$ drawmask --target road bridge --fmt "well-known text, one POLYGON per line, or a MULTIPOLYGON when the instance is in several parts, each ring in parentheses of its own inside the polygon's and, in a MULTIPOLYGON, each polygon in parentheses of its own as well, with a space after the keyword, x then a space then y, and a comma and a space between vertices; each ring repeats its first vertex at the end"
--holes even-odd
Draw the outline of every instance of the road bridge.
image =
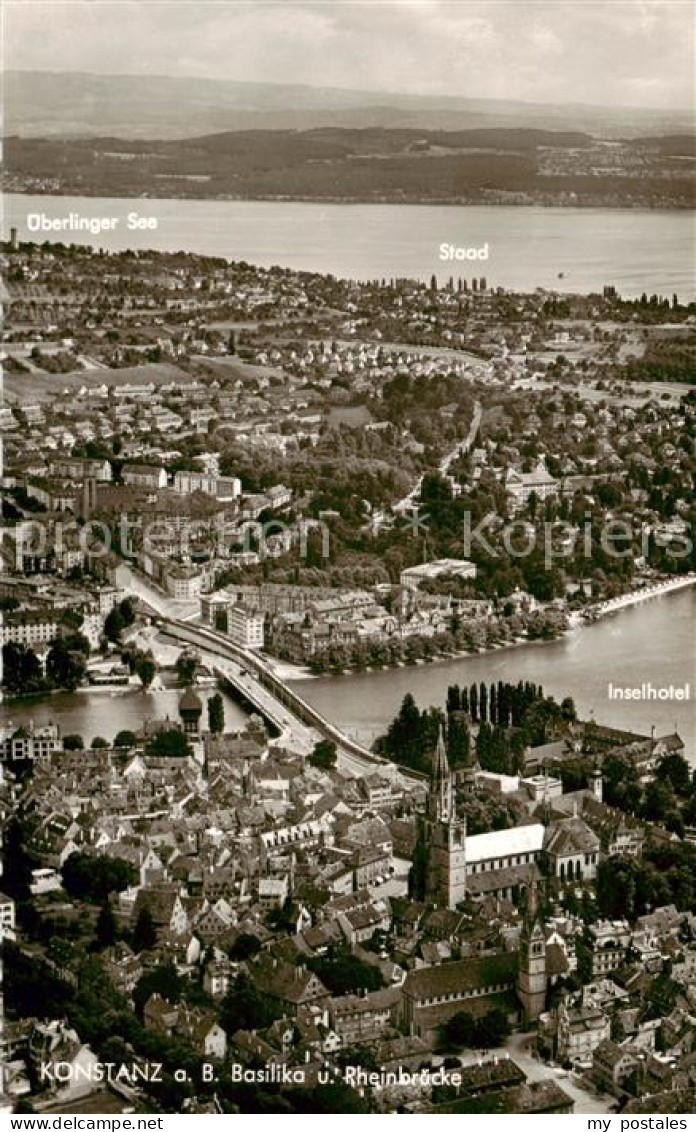
POLYGON ((392 777, 400 774, 413 781, 424 781, 424 776, 398 767, 393 763, 369 750, 343 732, 278 676, 262 657, 233 643, 227 636, 211 628, 166 617, 159 618, 158 623, 166 634, 180 641, 234 662, 238 667, 238 672, 226 665, 223 675, 252 706, 282 731, 289 727, 289 719, 313 729, 319 736, 335 743, 338 753, 340 767, 358 776, 365 775, 377 770, 392 777))

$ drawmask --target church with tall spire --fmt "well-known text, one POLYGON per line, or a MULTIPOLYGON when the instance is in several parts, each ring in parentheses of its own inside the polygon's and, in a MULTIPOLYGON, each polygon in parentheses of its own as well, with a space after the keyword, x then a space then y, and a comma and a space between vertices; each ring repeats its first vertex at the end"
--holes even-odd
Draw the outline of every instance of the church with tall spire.
POLYGON ((546 940, 542 921, 539 915, 536 884, 527 889, 527 901, 520 942, 517 991, 523 1012, 525 1024, 536 1020, 545 1009, 547 990, 547 973, 546 940))
POLYGON ((440 907, 454 908, 466 897, 466 820, 457 816, 453 773, 449 764, 442 725, 433 757, 430 786, 425 813, 420 821, 419 839, 422 862, 422 885, 421 898, 440 907))

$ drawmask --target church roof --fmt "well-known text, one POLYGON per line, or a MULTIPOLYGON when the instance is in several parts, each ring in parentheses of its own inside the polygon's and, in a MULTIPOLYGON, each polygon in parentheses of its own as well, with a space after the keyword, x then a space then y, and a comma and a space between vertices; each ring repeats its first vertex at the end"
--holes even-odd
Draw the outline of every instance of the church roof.
POLYGON ((448 994, 510 984, 516 979, 518 958, 515 952, 502 952, 486 956, 469 958, 409 972, 404 983, 404 993, 415 1000, 422 1001, 448 994))
POLYGON ((545 848, 548 853, 558 856, 580 853, 596 853, 601 845, 597 836, 580 817, 570 817, 554 823, 548 827, 545 840, 545 848))
POLYGON ((489 893, 494 893, 518 886, 529 886, 540 881, 541 875, 536 865, 527 863, 503 868, 494 869, 476 874, 467 877, 467 892, 473 897, 484 896, 489 893))
POLYGON ((544 826, 538 822, 503 830, 466 837, 466 857, 467 865, 492 859, 501 858, 541 851, 544 838, 544 826))

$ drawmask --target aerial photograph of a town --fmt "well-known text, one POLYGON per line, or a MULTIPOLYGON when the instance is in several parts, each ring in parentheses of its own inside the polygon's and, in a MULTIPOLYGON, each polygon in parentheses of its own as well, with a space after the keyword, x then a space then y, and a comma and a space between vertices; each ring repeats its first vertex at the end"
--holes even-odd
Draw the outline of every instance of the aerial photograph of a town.
POLYGON ((0 1124, 3 1129, 150 1130, 226 1115, 469 1115, 482 1125, 506 1115, 551 1115, 597 1132, 692 1129, 696 1099, 696 688, 693 549, 696 391, 696 10, 690 0, 105 0, 4 0, 2 54, 0 704, 0 1124))

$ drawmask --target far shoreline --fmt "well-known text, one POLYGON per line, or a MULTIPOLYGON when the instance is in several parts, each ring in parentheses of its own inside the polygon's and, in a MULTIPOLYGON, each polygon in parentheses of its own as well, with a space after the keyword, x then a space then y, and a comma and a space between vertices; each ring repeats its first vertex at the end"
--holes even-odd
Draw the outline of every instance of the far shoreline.
POLYGON ((648 589, 642 588, 636 589, 600 605, 596 616, 591 619, 585 617, 585 612, 596 607, 590 605, 570 613, 568 628, 552 637, 531 639, 520 638, 483 647, 476 650, 461 650, 448 654, 440 654, 427 659, 420 659, 413 664, 403 662, 360 669, 348 668, 338 672, 312 673, 308 666, 298 665, 276 659, 266 654, 267 661, 273 668, 276 675, 289 683, 302 683, 307 681, 356 676, 407 669, 416 669, 438 663, 449 663, 522 647, 541 646, 554 643, 613 614, 665 595, 688 588, 696 584, 696 574, 691 574, 656 583, 648 589))
POLYGON ((461 198, 431 199, 366 199, 361 197, 321 196, 294 196, 276 195, 272 196, 200 195, 143 195, 138 193, 107 196, 99 192, 89 193, 35 188, 31 191, 13 188, 2 191, 6 201, 8 197, 40 197, 76 200, 135 201, 161 201, 230 204, 294 204, 342 207, 346 206, 383 207, 508 208, 536 208, 561 212, 603 210, 614 212, 679 214, 696 212, 696 203, 653 206, 645 202, 632 204, 624 201, 615 203, 609 201, 591 202, 554 202, 507 200, 478 201, 461 198))

